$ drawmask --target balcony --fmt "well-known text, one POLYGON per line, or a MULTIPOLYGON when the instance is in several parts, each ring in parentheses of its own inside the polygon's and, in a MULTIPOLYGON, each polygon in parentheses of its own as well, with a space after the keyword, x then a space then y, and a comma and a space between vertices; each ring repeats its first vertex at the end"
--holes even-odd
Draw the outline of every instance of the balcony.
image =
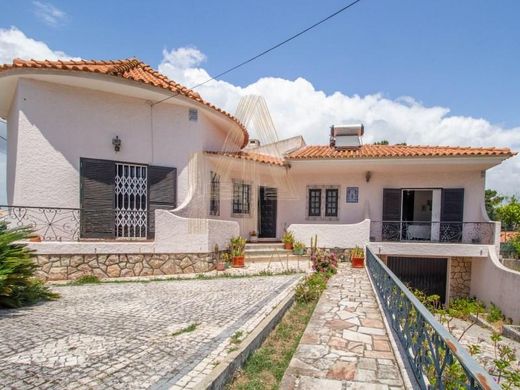
POLYGON ((491 245, 495 244, 496 222, 474 222, 420 221, 371 221, 370 232, 370 241, 375 242, 420 242, 443 243, 453 243, 472 244, 491 245))

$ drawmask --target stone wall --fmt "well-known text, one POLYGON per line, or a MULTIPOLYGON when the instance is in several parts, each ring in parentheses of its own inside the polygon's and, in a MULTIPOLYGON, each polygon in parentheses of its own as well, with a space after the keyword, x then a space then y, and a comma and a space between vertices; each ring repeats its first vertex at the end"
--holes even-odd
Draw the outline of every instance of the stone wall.
POLYGON ((214 269, 214 261, 211 254, 92 254, 73 255, 67 254, 65 255, 37 255, 36 260, 38 267, 36 275, 43 280, 73 280, 85 275, 94 275, 100 278, 109 278, 156 275, 168 275, 199 272, 206 272, 214 269))
POLYGON ((449 288, 450 294, 449 293, 450 299, 460 297, 467 297, 470 295, 471 279, 471 258, 463 257, 451 257, 450 276, 450 284, 449 288))

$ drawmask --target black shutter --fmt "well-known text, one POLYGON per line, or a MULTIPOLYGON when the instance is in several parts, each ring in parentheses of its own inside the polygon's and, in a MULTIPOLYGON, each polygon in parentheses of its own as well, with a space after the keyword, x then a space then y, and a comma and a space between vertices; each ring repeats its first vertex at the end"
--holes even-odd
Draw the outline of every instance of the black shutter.
POLYGON ((80 158, 80 172, 81 180, 80 184, 81 210, 80 222, 81 228, 81 238, 100 238, 109 239, 115 237, 114 189, 115 179, 115 163, 112 161, 80 158))
POLYGON ((383 189, 383 211, 381 228, 382 230, 382 239, 385 241, 399 241, 401 238, 401 222, 402 193, 401 189, 383 189))
POLYGON ((443 189, 442 192, 441 217, 441 221, 454 222, 463 222, 464 196, 464 188, 458 188, 456 189, 443 189))
POLYGON ((442 189, 441 213, 440 236, 440 241, 447 242, 461 242, 463 234, 463 220, 464 198, 464 188, 458 188, 456 189, 442 189))
POLYGON ((175 209, 177 202, 177 173, 176 168, 155 166, 148 166, 148 189, 149 193, 148 216, 148 238, 153 238, 155 231, 155 222, 154 211, 157 209, 175 209))

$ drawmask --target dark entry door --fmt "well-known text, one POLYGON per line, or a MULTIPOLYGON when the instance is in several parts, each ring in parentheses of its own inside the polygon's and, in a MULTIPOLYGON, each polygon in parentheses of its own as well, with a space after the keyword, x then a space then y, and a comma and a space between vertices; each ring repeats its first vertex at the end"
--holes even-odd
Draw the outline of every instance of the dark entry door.
POLYGON ((275 188, 261 186, 259 192, 259 209, 258 216, 259 220, 258 223, 259 229, 258 236, 261 238, 276 238, 277 203, 277 189, 275 188))
POLYGON ((445 302, 446 296, 447 258, 422 258, 400 257, 388 257, 387 265, 403 283, 412 287, 420 290, 428 295, 434 294, 439 295, 442 303, 445 302))

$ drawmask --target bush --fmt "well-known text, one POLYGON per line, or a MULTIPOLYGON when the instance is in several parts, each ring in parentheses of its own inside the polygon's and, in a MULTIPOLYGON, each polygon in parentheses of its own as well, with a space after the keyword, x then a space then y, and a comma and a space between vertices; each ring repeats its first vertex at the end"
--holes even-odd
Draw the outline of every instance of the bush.
POLYGON ((297 302, 302 303, 306 303, 318 300, 322 292, 326 289, 328 277, 325 273, 313 273, 307 277, 296 286, 295 293, 295 298, 297 302))
POLYGON ((337 273, 337 266, 338 262, 335 254, 328 251, 318 250, 313 254, 311 256, 313 270, 319 273, 324 273, 330 276, 331 275, 337 273))
POLYGON ((491 304, 487 309, 487 314, 486 318, 488 322, 493 323, 500 321, 504 319, 504 316, 500 308, 495 305, 495 304, 491 303, 491 304))
POLYGON ((36 267, 33 261, 33 252, 28 249, 25 244, 21 244, 17 242, 28 238, 31 233, 28 229, 22 228, 8 229, 6 224, 0 222, 0 307, 18 307, 35 303, 41 300, 57 299, 58 294, 52 292, 40 281, 33 277, 36 267))

